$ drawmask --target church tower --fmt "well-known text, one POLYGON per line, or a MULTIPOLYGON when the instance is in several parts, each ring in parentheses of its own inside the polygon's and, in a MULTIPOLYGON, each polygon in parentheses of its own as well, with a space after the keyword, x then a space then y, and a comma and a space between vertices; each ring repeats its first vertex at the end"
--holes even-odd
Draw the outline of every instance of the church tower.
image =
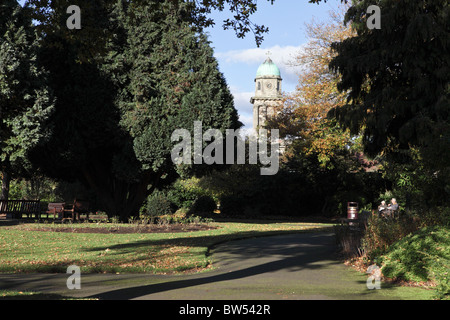
POLYGON ((272 61, 269 56, 259 67, 256 74, 255 83, 255 96, 251 98, 250 102, 253 104, 253 128, 254 132, 257 132, 259 128, 263 127, 268 117, 273 116, 275 113, 274 107, 280 104, 282 99, 281 90, 281 84, 282 80, 279 68, 272 61))

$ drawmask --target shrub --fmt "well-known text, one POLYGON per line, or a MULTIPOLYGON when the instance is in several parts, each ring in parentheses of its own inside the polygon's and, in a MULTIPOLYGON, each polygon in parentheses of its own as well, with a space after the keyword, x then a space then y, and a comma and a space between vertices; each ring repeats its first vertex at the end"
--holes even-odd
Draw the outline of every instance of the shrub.
POLYGON ((189 211, 189 213, 203 215, 209 215, 213 214, 217 207, 216 203, 212 197, 208 196, 201 196, 197 199, 196 199, 189 211))
POLYGON ((417 220, 410 216, 405 215, 397 219, 386 219, 373 215, 368 218, 365 234, 362 240, 362 247, 369 259, 373 259, 382 254, 394 243, 409 234, 416 231, 419 228, 417 220))
POLYGON ((172 214, 172 210, 170 201, 164 193, 159 191, 155 191, 148 197, 146 205, 141 209, 141 214, 148 217, 153 218, 158 217, 156 216, 170 215, 172 214))
POLYGON ((400 279, 417 282, 428 281, 433 281, 436 285, 436 290, 441 298, 450 293, 450 228, 442 226, 424 227, 418 231, 407 236, 389 247, 385 255, 381 256, 382 269, 383 275, 389 278, 400 279))
POLYGON ((415 217, 420 221, 421 227, 437 225, 445 226, 450 227, 450 207, 437 207, 430 210, 419 212, 413 212, 415 217))
POLYGON ((335 225, 334 227, 335 237, 336 243, 339 249, 340 254, 341 254, 347 258, 349 258, 357 255, 361 255, 361 239, 362 235, 361 232, 357 232, 353 230, 347 225, 342 224, 340 225, 335 225))
POLYGON ((177 180, 167 191, 167 197, 171 203, 174 211, 183 208, 190 209, 200 197, 209 196, 208 191, 203 188, 199 186, 199 179, 195 178, 191 178, 186 180, 177 180))
POLYGON ((242 198, 236 195, 229 195, 221 197, 220 202, 220 209, 221 215, 231 217, 241 216, 244 211, 244 202, 242 198))
POLYGON ((397 219, 384 219, 377 216, 369 217, 366 229, 362 241, 362 248, 368 260, 383 264, 382 271, 384 275, 389 278, 418 282, 431 281, 436 284, 436 290, 440 298, 449 295, 450 289, 449 279, 450 265, 450 209, 441 207, 423 211, 407 211, 397 219))

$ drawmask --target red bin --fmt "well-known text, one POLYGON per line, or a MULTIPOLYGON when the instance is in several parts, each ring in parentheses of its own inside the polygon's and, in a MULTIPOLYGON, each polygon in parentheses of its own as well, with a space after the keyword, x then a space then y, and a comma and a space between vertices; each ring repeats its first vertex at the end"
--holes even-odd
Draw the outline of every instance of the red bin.
POLYGON ((358 207, 358 203, 356 202, 348 202, 347 205, 347 218, 350 219, 358 219, 358 211, 359 211, 358 207))

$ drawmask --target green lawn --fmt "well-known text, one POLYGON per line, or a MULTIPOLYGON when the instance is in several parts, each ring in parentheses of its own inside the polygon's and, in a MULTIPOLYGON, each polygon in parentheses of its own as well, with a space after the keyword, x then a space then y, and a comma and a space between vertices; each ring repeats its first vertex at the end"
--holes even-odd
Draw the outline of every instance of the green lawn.
MULTIPOLYGON (((49 231, 45 232, 32 230, 41 226, 57 228, 61 226, 56 224, 25 224, 14 226, 0 226, 0 272, 60 272, 65 273, 68 266, 73 264, 79 266, 82 273, 105 272, 128 272, 169 273, 198 268, 206 268, 211 264, 208 255, 209 248, 215 244, 226 241, 242 238, 315 230, 330 227, 332 225, 309 223, 297 223, 291 222, 277 223, 213 222, 218 229, 205 231, 174 233, 158 233, 108 234, 60 232, 49 231)), ((110 226, 91 224, 90 227, 110 227, 110 226)), ((73 224, 74 228, 83 226, 87 224, 73 224)))
POLYGON ((98 300, 96 299, 80 299, 54 294, 34 292, 25 291, 25 292, 18 291, 0 290, 0 301, 3 300, 98 300))

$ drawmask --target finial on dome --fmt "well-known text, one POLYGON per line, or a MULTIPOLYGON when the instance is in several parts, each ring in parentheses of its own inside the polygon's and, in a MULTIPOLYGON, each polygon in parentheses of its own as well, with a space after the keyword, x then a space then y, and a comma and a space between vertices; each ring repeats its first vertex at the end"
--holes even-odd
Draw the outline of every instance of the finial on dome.
POLYGON ((270 57, 271 53, 272 54, 270 50, 269 49, 266 53, 267 58, 266 61, 267 62, 272 62, 271 58, 270 57))

